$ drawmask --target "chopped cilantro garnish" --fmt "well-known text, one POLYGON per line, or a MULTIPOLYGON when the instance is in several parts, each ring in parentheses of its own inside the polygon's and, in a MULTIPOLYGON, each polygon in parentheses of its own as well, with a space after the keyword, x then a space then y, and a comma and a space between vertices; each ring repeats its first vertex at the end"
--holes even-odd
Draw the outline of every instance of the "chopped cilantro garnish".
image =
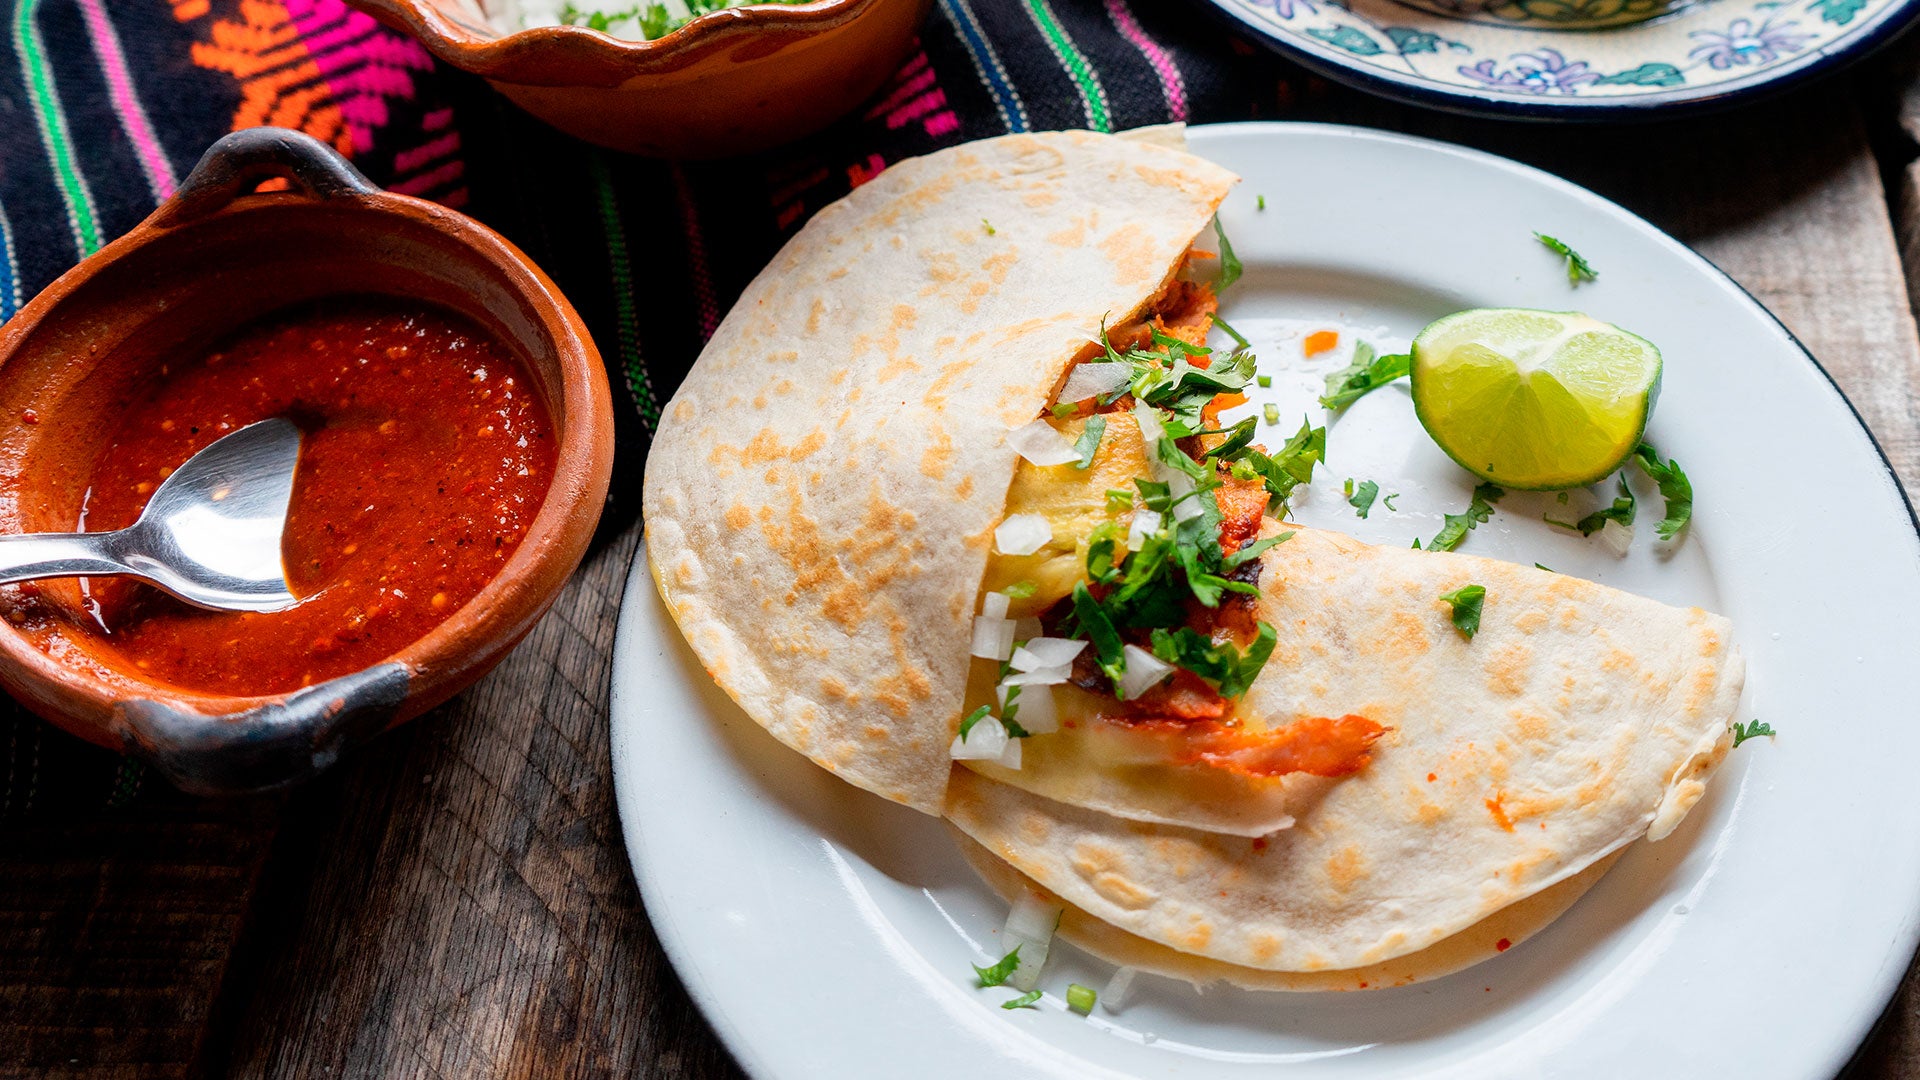
POLYGON ((1486 591, 1482 585, 1470 584, 1439 597, 1451 606, 1451 621, 1458 631, 1469 641, 1474 637, 1479 627, 1486 591))
POLYGON ((1373 348, 1365 342, 1356 342, 1352 361, 1346 369, 1328 375, 1326 379, 1326 394, 1319 399, 1322 406, 1336 412, 1344 409, 1371 391, 1407 375, 1410 370, 1410 354, 1391 354, 1377 357, 1373 348))
POLYGON ((1262 388, 1270 388, 1272 384, 1272 378, 1268 375, 1258 375, 1256 379, 1257 385, 1262 388))
POLYGON ((1083 1015, 1090 1014, 1097 1001, 1097 994, 1093 989, 1077 983, 1070 983, 1066 992, 1066 999, 1068 1008, 1083 1015))
POLYGON ((1737 747, 1749 739, 1762 736, 1772 737, 1777 734, 1769 724, 1756 720, 1749 724, 1743 725, 1737 722, 1732 725, 1732 729, 1735 736, 1733 746, 1737 747))
POLYGON ((1270 456, 1250 448, 1245 458, 1262 477, 1270 494, 1269 511, 1273 511, 1283 504, 1298 484, 1310 482, 1315 464, 1325 461, 1326 445, 1325 427, 1315 428, 1303 420, 1303 426, 1279 451, 1270 456))
POLYGON ((1254 542, 1245 546, 1223 560, 1223 569, 1230 571, 1257 557, 1269 549, 1291 539, 1296 533, 1289 531, 1254 542))
POLYGON ((1217 216, 1213 222, 1220 249, 1219 253, 1220 273, 1215 285, 1216 292, 1222 292, 1233 285, 1242 276, 1243 266, 1232 247, 1217 216))
POLYGON ((1017 946, 994 964, 984 968, 977 965, 972 965, 977 974, 980 986, 990 987, 1002 985, 1018 966, 1018 956, 1021 947, 1017 946))
MULTIPOLYGON (((1099 601, 1095 600, 1085 584, 1076 584, 1073 596, 1073 616, 1081 635, 1093 644, 1097 663, 1116 685, 1125 671, 1124 643, 1108 613, 1099 601)), ((1152 537, 1142 549, 1142 554, 1155 544, 1152 537)), ((1141 553, 1129 557, 1130 562, 1141 553)))
POLYGON ((1065 418, 1074 415, 1078 410, 1078 404, 1064 402, 1053 405, 1049 410, 1056 418, 1065 418))
POLYGON ((1401 493, 1391 493, 1383 497, 1381 501, 1384 506, 1390 511, 1397 512, 1397 509, 1392 502, 1399 497, 1401 493))
POLYGON ((1118 489, 1107 489, 1105 495, 1108 509, 1117 513, 1132 509, 1134 504, 1134 496, 1132 492, 1118 489))
POLYGON ((1370 480, 1364 481, 1355 488, 1349 479, 1347 493, 1349 502, 1362 520, 1368 518, 1372 506, 1379 493, 1378 483, 1370 480))
POLYGON ((983 218, 981 220, 987 235, 992 236, 997 234, 997 231, 987 219, 983 218))
POLYGON ((1013 999, 1003 1002, 1000 1007, 1009 1010, 1027 1007, 1031 1007, 1042 998, 1043 992, 1035 988, 1013 999))
POLYGON ((991 711, 989 706, 981 705, 966 716, 961 722, 958 731, 959 737, 964 741, 972 728, 981 720, 987 717, 991 711))
POLYGON ((1037 591, 1038 587, 1037 583, 1031 580, 1022 580, 1002 590, 1010 599, 1024 599, 1032 597, 1037 591))
POLYGON ((1623 473, 1619 478, 1619 493, 1610 506, 1587 515, 1576 522, 1571 523, 1550 518, 1543 518, 1547 523, 1570 529, 1576 529, 1584 536, 1590 536, 1603 528, 1610 521, 1626 526, 1632 526, 1636 513, 1636 503, 1623 473))
POLYGON ((1079 458, 1074 467, 1083 470, 1090 466, 1096 454, 1107 425, 1106 417, 1102 415, 1095 415, 1089 418, 1083 431, 1072 447, 1079 458))
POLYGON ((1239 348, 1244 349, 1248 348, 1250 344, 1248 340, 1216 313, 1212 319, 1212 323, 1233 339, 1239 348))
POLYGON ((1561 240, 1536 231, 1532 234, 1543 245, 1566 260, 1567 275, 1570 285, 1577 285, 1585 281, 1593 281, 1597 279, 1597 273, 1581 255, 1561 240))
POLYGON ((1537 568, 1550 573, 1559 573, 1556 571, 1536 561, 1533 565, 1537 568))
POLYGON ((1278 406, 1272 403, 1268 403, 1263 406, 1262 413, 1263 417, 1268 424, 1276 424, 1280 422, 1280 419, 1278 406))
POLYGON ((1257 210, 1264 211, 1266 208, 1266 201, 1263 194, 1258 194, 1256 197, 1256 206, 1257 210))
POLYGON ((1476 487, 1467 511, 1461 514, 1446 514, 1444 527, 1426 546, 1426 550, 1450 551, 1456 549, 1469 531, 1490 519, 1493 504, 1505 495, 1504 490, 1490 483, 1482 483, 1476 487))
POLYGON ((1670 459, 1662 466, 1658 453, 1651 444, 1642 442, 1636 450, 1633 459, 1648 476, 1655 481, 1666 503, 1665 517, 1654 529, 1662 540, 1671 540, 1687 525, 1692 513, 1693 493, 1690 481, 1676 461, 1670 459))
POLYGON ((1164 628, 1154 628, 1151 637, 1153 654, 1162 660, 1182 667, 1217 685, 1222 697, 1237 698, 1245 692, 1271 655, 1277 643, 1277 634, 1271 625, 1261 622, 1255 639, 1243 653, 1231 643, 1218 643, 1186 626, 1179 627, 1170 632, 1164 628))

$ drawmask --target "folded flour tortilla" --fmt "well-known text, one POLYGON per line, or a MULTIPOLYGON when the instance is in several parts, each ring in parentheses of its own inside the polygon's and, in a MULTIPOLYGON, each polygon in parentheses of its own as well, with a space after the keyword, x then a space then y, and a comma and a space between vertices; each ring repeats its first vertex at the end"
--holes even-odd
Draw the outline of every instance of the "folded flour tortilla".
POLYGON ((1184 981, 1202 989, 1222 983, 1248 990, 1310 992, 1385 989, 1438 979, 1497 956, 1533 936, 1563 914, 1609 870, 1621 853, 1606 856, 1578 874, 1510 905, 1423 949, 1364 967, 1303 972, 1254 969, 1177 951, 1119 929, 1056 896, 956 830, 957 843, 966 859, 1000 896, 1016 906, 1025 894, 1062 908, 1056 934, 1103 961, 1184 981))
POLYGON ((1258 839, 1129 820, 1049 799, 956 767, 949 791, 948 818, 997 857, 1097 919, 1175 950, 1255 969, 1306 972, 1363 967, 1426 948, 1527 896, 1567 879, 1642 836, 1663 838, 1703 795, 1707 776, 1724 756, 1745 670, 1723 617, 1675 608, 1572 577, 1473 556, 1371 546, 1331 532, 1301 529, 1264 555, 1259 616, 1279 629, 1280 646, 1247 697, 1248 711, 1269 716, 1362 714, 1390 727, 1365 771, 1331 783, 1293 809, 1294 826, 1258 839), (1472 582, 1487 588, 1479 632, 1469 641, 1452 627, 1442 595, 1472 582))
POLYGON ((967 144, 899 163, 814 217, 745 290, 665 410, 647 462, 643 501, 649 562, 668 608, 708 672, 753 718, 783 742, 854 784, 932 814, 941 810, 968 671, 969 623, 1017 457, 1004 436, 1039 414, 1074 355, 1104 322, 1131 318, 1169 279, 1235 179, 1228 171, 1170 146, 1165 130, 1137 140, 1078 131, 1016 135, 967 144))

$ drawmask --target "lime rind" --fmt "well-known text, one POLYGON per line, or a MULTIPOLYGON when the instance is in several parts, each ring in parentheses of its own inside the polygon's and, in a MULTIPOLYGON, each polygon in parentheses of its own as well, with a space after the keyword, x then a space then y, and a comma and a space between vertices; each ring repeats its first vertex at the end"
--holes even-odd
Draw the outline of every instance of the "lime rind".
POLYGON ((1507 309, 1475 309, 1439 319, 1416 336, 1411 352, 1412 397, 1419 420, 1443 451, 1469 472, 1506 488, 1558 490, 1596 483, 1619 468, 1638 445, 1658 394, 1663 362, 1656 347, 1636 335, 1578 313, 1507 309))

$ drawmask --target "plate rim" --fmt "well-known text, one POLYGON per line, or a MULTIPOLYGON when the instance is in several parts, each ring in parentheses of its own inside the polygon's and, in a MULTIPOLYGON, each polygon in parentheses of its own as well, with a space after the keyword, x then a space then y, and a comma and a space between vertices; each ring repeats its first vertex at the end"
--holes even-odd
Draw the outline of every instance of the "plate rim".
MULTIPOLYGON (((1695 249, 1628 208, 1577 183, 1530 164, 1459 143, 1357 125, 1306 121, 1242 121, 1188 126, 1188 131, 1285 139, 1289 135, 1320 135, 1408 146, 1467 159, 1479 165, 1510 172, 1616 214, 1724 284, 1731 286, 1827 384, 1866 439, 1907 516, 1908 540, 1920 555, 1920 514, 1876 433, 1831 373, 1781 319, 1743 285, 1695 249)), ((715 992, 686 938, 678 932, 643 864, 644 837, 626 810, 627 754, 616 704, 628 697, 622 686, 634 681, 637 632, 629 630, 629 620, 638 621, 635 590, 652 588, 643 538, 632 555, 624 581, 612 650, 608 720, 616 816, 646 916, 674 971, 704 1019, 743 1071, 757 1080, 778 1080, 789 1075, 763 1056, 715 992)), ((1857 1059, 1880 1024, 1920 950, 1920 918, 1897 928, 1888 956, 1904 957, 1902 963, 1881 965, 1879 984, 1866 999, 1877 1006, 1854 1013, 1846 1031, 1831 1031, 1829 1059, 1841 1071, 1857 1059)))
POLYGON ((1724 111, 1765 100, 1820 81, 1866 59, 1920 25, 1920 0, 1901 0, 1888 6, 1832 46, 1810 52, 1797 61, 1774 65, 1738 79, 1699 88, 1668 89, 1625 97, 1594 98, 1504 95, 1407 76, 1361 64, 1331 46, 1323 48, 1282 33, 1231 0, 1193 0, 1228 27, 1250 37, 1261 46, 1331 80, 1386 99, 1464 116, 1537 122, 1568 120, 1597 123, 1665 119, 1724 111))

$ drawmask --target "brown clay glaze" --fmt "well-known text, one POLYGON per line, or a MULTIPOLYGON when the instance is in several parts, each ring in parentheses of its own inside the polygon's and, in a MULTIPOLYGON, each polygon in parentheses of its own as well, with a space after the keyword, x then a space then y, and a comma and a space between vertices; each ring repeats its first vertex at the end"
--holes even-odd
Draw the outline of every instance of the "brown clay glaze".
POLYGON ((818 0, 809 4, 736 7, 709 13, 656 41, 626 41, 580 27, 539 28, 502 35, 453 0, 349 0, 387 24, 411 34, 442 62, 484 77, 522 108, 565 132, 613 149, 656 157, 709 158, 746 153, 795 139, 824 127, 877 90, 909 50, 931 0, 818 0))
MULTIPOLYGON (((135 229, 63 275, 0 329, 0 532, 71 530, 100 456, 113 440, 125 406, 168 360, 205 347, 264 316, 341 294, 377 294, 445 309, 479 327, 519 360, 551 419, 553 471, 542 503, 495 577, 437 626, 378 665, 289 694, 237 695, 181 688, 122 665, 46 653, 10 622, 0 621, 0 684, 33 710, 81 737, 142 755, 182 787, 209 792, 283 784, 324 766, 350 743, 433 707, 484 674, 533 626, 584 554, 607 491, 612 459, 612 413, 604 369, 587 331, 557 288, 510 243, 467 217, 432 203, 379 191, 317 140, 282 129, 249 129, 216 143, 176 196, 135 229), (268 176, 292 179, 293 191, 246 194, 268 176)), ((78 581, 40 582, 46 601, 83 611, 78 581)))

